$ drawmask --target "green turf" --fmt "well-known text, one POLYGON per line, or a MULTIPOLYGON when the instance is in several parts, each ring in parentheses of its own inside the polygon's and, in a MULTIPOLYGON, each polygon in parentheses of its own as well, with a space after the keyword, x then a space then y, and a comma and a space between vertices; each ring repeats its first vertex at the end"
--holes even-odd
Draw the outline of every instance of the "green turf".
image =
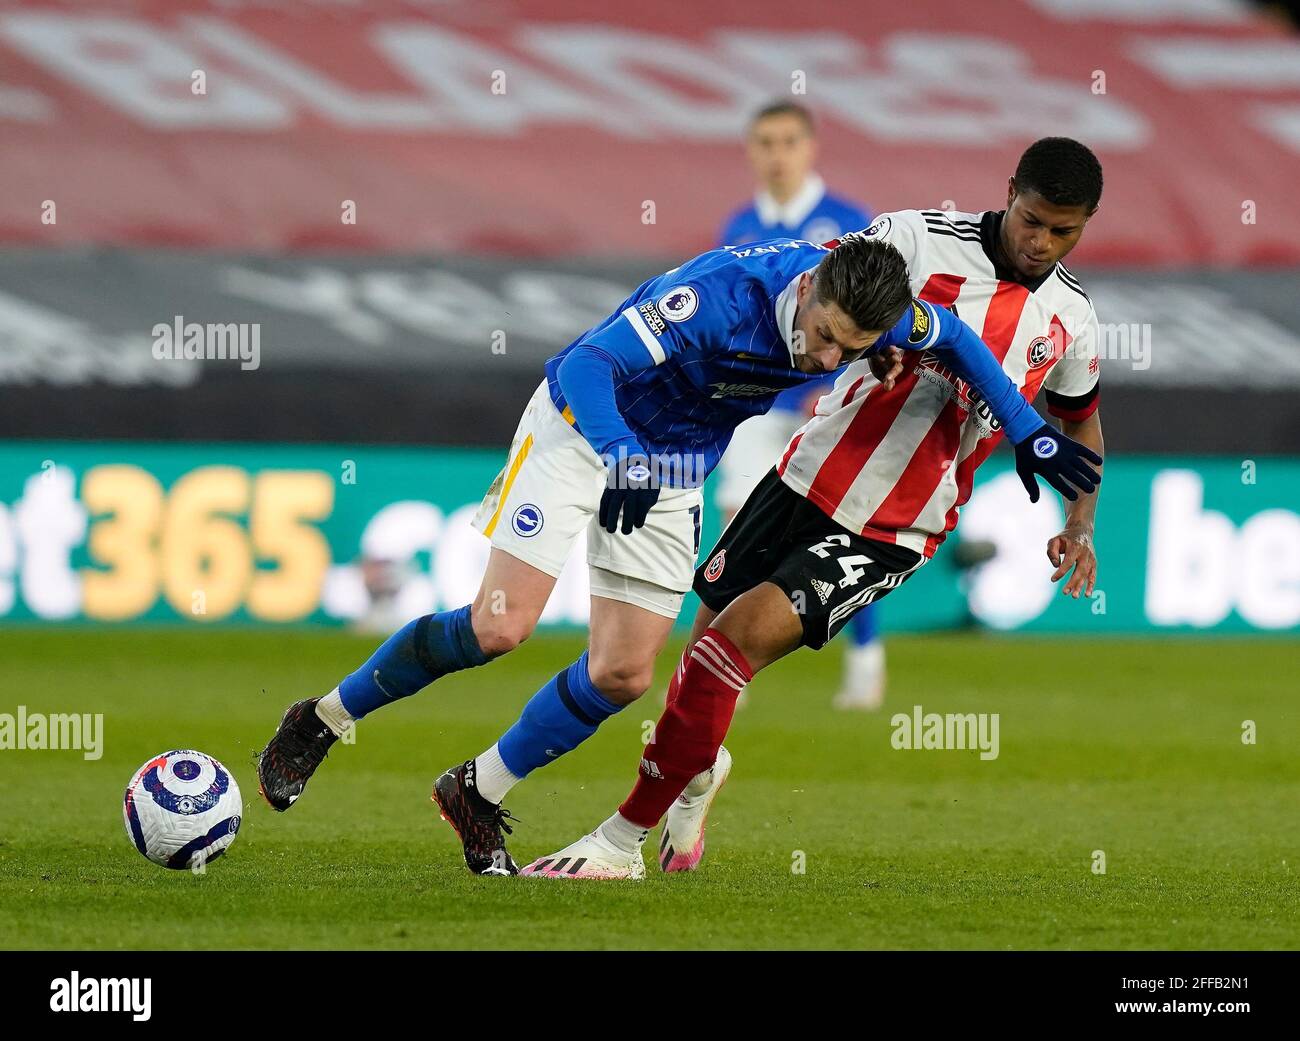
MULTIPOLYGON (((0 633, 0 711, 104 712, 106 750, 97 763, 69 751, 0 751, 0 947, 747 948, 1300 948, 1299 826, 1300 730, 1295 641, 1036 641, 952 635, 890 640, 890 706, 883 715, 846 715, 830 709, 840 653, 799 653, 760 676, 728 739, 737 764, 710 824, 710 854, 695 875, 665 877, 652 864, 642 884, 581 884, 468 876, 453 835, 427 802, 433 775, 489 745, 535 687, 579 651, 578 638, 539 638, 487 668, 453 678, 364 722, 355 746, 338 748, 298 806, 276 815, 258 799, 251 759, 290 700, 325 690, 368 655, 373 640, 315 632, 10 630, 0 633), (200 877, 155 867, 137 854, 124 834, 119 800, 126 780, 149 755, 185 745, 210 752, 235 771, 245 798, 245 825, 231 852, 200 877), (891 748, 889 715, 919 702, 928 711, 1000 712, 1000 756, 992 762, 963 751, 904 751, 891 748), (1242 721, 1255 720, 1259 743, 1242 744, 1242 721), (1092 872, 1093 850, 1105 851, 1106 874, 1092 872), (807 872, 791 871, 799 850, 807 872)), ((521 819, 512 846, 521 862, 567 843, 610 813, 633 781, 643 722, 659 715, 655 695, 610 721, 586 746, 522 784, 507 802, 521 819)))

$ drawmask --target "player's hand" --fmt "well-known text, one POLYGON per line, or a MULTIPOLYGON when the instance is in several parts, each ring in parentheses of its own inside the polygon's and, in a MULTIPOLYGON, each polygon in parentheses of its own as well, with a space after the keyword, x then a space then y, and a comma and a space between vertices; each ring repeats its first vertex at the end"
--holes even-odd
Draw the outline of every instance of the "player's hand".
POLYGON ((607 486, 600 501, 598 519, 601 526, 611 534, 618 530, 620 513, 622 517, 621 532, 626 535, 643 526, 649 511, 658 499, 660 491, 657 481, 653 480, 648 457, 642 454, 631 454, 607 459, 607 486))
POLYGON ((1067 500, 1077 500, 1079 491, 1088 494, 1094 492, 1101 479, 1100 474, 1092 467, 1102 465, 1102 457, 1083 445, 1066 436, 1045 422, 1035 432, 1015 446, 1016 470, 1032 502, 1038 502, 1040 490, 1034 475, 1041 476, 1067 500))
POLYGON ((903 370, 903 353, 898 347, 888 347, 882 351, 868 355, 868 361, 872 374, 881 383, 883 390, 889 390, 893 388, 896 380, 903 370))
POLYGON ((1081 594, 1091 597, 1094 592, 1097 564, 1091 529, 1067 526, 1064 530, 1050 539, 1047 546, 1047 557, 1056 570, 1050 578, 1055 583, 1074 570, 1062 589, 1062 594, 1078 599, 1081 594))

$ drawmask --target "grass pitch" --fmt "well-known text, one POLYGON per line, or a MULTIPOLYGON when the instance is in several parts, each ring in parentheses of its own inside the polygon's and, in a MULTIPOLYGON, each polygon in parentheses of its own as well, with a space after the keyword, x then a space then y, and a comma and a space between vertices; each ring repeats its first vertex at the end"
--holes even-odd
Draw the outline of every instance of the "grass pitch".
MULTIPOLYGON (((1300 733, 1295 640, 1052 641, 964 636, 897 637, 889 640, 890 694, 883 714, 846 716, 828 705, 838 679, 839 651, 801 652, 759 676, 728 740, 737 765, 714 810, 704 867, 694 875, 664 877, 651 862, 641 885, 474 878, 463 869, 456 840, 427 799, 434 775, 492 742, 538 685, 581 651, 580 637, 542 637, 486 668, 452 677, 362 723, 354 746, 337 746, 297 807, 276 815, 258 797, 251 759, 291 700, 325 691, 366 657, 377 641, 324 632, 33 630, 0 631, 0 712, 103 712, 104 753, 91 763, 76 751, 0 751, 0 948, 1295 948, 1300 947, 1299 825, 1300 733), (215 755, 236 773, 245 801, 245 825, 231 851, 201 876, 161 869, 138 855, 123 832, 120 801, 128 777, 151 754, 191 746, 215 755), (983 762, 976 751, 895 750, 889 717, 919 704, 928 712, 997 712, 1000 756, 983 762), (1256 744, 1242 743, 1247 720, 1255 722, 1256 744)), ((585 746, 524 782, 507 801, 520 819, 511 847, 520 863, 563 846, 610 814, 633 782, 643 724, 662 707, 655 693, 608 722, 585 746)), ((659 662, 662 682, 675 661, 672 647, 659 662)))

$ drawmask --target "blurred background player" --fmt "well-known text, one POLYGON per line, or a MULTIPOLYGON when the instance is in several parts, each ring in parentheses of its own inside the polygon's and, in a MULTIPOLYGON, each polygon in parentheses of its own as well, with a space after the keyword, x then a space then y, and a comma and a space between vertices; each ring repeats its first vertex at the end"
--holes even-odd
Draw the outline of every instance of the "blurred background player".
MULTIPOLYGON (((814 167, 817 154, 816 128, 810 111, 796 102, 780 101, 764 106, 751 120, 747 140, 747 153, 758 187, 752 203, 734 212, 723 227, 718 246, 737 245, 768 238, 788 237, 824 243, 849 231, 865 229, 871 222, 871 211, 829 191, 814 167)), ((740 424, 720 464, 716 493, 724 524, 729 523, 764 474, 772 467, 791 437, 811 414, 817 398, 830 390, 838 374, 830 373, 816 383, 790 388, 778 396, 770 412, 740 424)), ((884 646, 878 628, 878 606, 871 605, 855 614, 848 629, 851 643, 846 652, 841 688, 833 700, 837 708, 875 710, 883 704, 885 679, 884 646)))

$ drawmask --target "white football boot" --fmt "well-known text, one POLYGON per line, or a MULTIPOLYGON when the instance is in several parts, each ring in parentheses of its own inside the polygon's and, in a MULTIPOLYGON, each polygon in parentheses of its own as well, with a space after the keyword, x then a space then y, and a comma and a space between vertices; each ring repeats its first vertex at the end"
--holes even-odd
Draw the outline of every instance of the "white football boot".
POLYGON ((716 760, 702 786, 702 791, 691 793, 697 782, 693 782, 668 810, 663 826, 659 850, 660 866, 664 872, 693 871, 700 865, 704 851, 704 831, 711 804, 727 780, 732 766, 732 758, 725 746, 720 746, 716 760))
POLYGON ((632 854, 617 847, 602 836, 599 829, 585 836, 556 853, 536 860, 520 870, 519 875, 563 879, 618 880, 644 880, 645 866, 639 846, 632 854))

